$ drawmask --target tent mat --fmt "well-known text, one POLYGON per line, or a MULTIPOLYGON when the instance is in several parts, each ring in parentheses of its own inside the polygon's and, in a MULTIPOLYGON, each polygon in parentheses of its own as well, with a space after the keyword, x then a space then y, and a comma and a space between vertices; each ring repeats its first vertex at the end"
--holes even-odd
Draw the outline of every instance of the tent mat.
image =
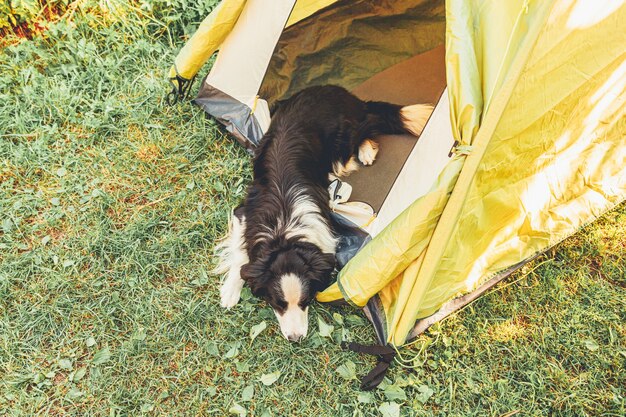
MULTIPOLYGON (((396 104, 405 105, 420 103, 427 103, 436 104, 446 87, 445 72, 445 47, 441 45, 436 48, 408 59, 377 74, 352 90, 355 95, 364 100, 388 101, 396 104)), ((411 135, 384 135, 376 138, 380 146, 376 162, 371 166, 353 173, 344 179, 353 187, 351 200, 366 202, 378 212, 416 142, 416 138, 411 135)))

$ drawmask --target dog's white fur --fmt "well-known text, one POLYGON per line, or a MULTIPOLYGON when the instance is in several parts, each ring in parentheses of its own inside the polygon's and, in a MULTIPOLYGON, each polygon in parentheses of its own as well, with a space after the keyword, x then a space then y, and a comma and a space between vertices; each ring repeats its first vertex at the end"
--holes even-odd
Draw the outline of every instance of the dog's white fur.
POLYGON ((229 234, 216 248, 219 260, 217 267, 213 270, 215 274, 227 274, 220 288, 221 306, 228 309, 234 307, 239 301, 242 289, 245 283, 240 274, 241 267, 249 262, 244 236, 246 224, 245 215, 240 219, 232 213, 229 223, 229 234))
MULTIPOLYGON (((315 203, 300 190, 290 189, 285 194, 292 194, 293 208, 290 218, 285 222, 278 217, 276 226, 272 228, 265 226, 265 230, 256 234, 254 238, 255 243, 265 240, 273 240, 283 233, 286 238, 291 238, 299 235, 303 240, 316 245, 325 253, 335 253, 336 240, 332 233, 330 228, 326 221, 321 215, 319 208, 315 203)), ((282 193, 279 187, 276 187, 278 193, 282 193)))
POLYGON ((405 128, 410 131, 413 135, 418 136, 421 134, 428 120, 432 113, 434 108, 432 105, 424 104, 416 104, 414 105, 406 106, 401 109, 400 112, 405 128))
POLYGON ((364 165, 369 166, 367 165, 372 165, 376 158, 379 148, 378 143, 370 139, 366 139, 360 144, 358 152, 358 158, 360 162, 364 165))
POLYGON ((280 281, 281 290, 287 303, 287 308, 282 315, 275 312, 282 333, 287 340, 298 341, 306 337, 308 330, 308 306, 303 310, 299 305, 300 300, 304 290, 301 280, 293 274, 289 273, 281 276, 280 281))
POLYGON ((292 214, 287 224, 285 231, 285 237, 290 238, 297 236, 301 236, 303 240, 313 244, 320 248, 325 253, 335 253, 336 241, 327 222, 321 215, 319 207, 310 199, 305 195, 299 192, 297 196, 294 200, 294 205, 292 210, 292 214))

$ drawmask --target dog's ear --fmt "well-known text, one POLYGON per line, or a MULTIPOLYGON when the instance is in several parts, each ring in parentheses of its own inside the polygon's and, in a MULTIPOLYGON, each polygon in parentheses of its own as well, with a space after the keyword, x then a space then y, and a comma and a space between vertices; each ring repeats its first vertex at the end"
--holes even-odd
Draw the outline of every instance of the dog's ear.
POLYGON ((249 286, 253 295, 260 298, 266 295, 267 285, 270 279, 270 274, 267 268, 268 257, 264 254, 260 254, 263 255, 253 261, 241 267, 240 276, 249 286))
POLYGON ((336 260, 334 255, 320 252, 318 252, 308 258, 308 264, 311 269, 311 283, 316 291, 323 291, 330 283, 331 276, 335 268, 336 260))

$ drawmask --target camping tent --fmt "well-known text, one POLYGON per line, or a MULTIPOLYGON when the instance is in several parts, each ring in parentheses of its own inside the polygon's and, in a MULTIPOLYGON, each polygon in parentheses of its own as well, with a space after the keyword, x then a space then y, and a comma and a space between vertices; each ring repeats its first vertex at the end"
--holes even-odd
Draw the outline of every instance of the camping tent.
POLYGON ((354 188, 353 199, 369 203, 378 216, 362 228, 369 234, 365 243, 339 272, 337 282, 317 297, 322 302, 344 299, 366 311, 382 344, 401 346, 441 318, 477 297, 512 271, 626 199, 626 29, 626 3, 620 0, 449 0, 325 1, 305 0, 223 0, 178 54, 170 78, 179 93, 187 91, 191 80, 216 49, 221 49, 194 102, 218 119, 245 145, 254 147, 269 124, 271 104, 309 85, 340 84, 363 98, 406 104, 432 102, 436 107, 420 139, 400 135, 382 137, 378 162, 346 179, 354 188))

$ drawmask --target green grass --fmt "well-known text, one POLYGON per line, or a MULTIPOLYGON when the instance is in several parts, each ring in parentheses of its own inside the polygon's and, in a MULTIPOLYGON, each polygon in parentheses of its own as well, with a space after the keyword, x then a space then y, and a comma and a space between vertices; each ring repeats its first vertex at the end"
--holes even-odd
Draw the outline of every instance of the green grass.
POLYGON ((71 23, 61 21, 40 37, 0 49, 0 416, 50 416, 225 415, 246 410, 247 415, 300 416, 372 416, 399 405, 402 416, 499 416, 519 410, 517 415, 620 416, 626 414, 626 205, 622 205, 508 279, 506 283, 427 333, 401 355, 405 367, 395 364, 382 388, 370 394, 360 393, 357 379, 351 379, 350 362, 361 376, 374 365, 372 358, 340 350, 341 338, 372 344, 375 334, 358 310, 314 305, 310 335, 302 345, 289 344, 281 337, 272 312, 245 292, 242 304, 227 313, 218 307, 218 279, 210 274, 214 241, 225 232, 228 210, 241 198, 250 175, 249 159, 244 150, 192 105, 168 107, 163 104, 166 74, 185 33, 192 31, 196 12, 181 15, 176 23, 165 23, 166 8, 159 15, 145 8, 112 15, 75 14, 71 23), (318 319, 335 326, 330 338, 318 335, 318 319), (251 341, 251 329, 264 321, 268 327, 251 341), (281 372, 272 385, 263 385, 262 376, 281 372))

